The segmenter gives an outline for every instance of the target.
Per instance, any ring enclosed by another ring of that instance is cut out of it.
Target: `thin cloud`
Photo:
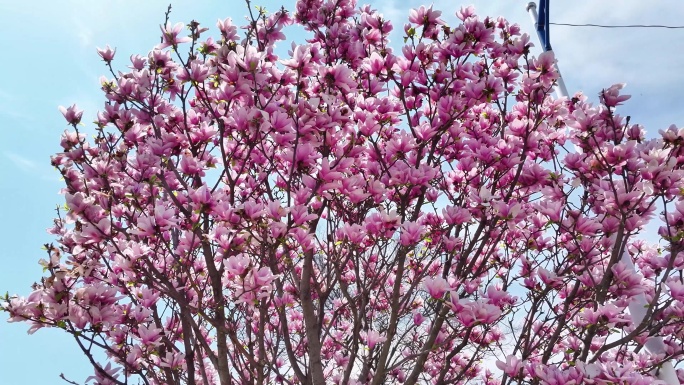
[[[5,91],[2,89],[0,89],[0,99],[2,99],[4,101],[11,100],[12,98],[11,94],[9,92]]]
[[[18,168],[26,172],[34,172],[38,171],[38,164],[32,160],[11,152],[4,152],[4,156],[9,160]]]
[[[73,31],[79,41],[82,48],[88,48],[92,46],[93,42],[93,32],[92,28],[83,23],[79,18],[73,17],[72,20],[72,25],[75,27]]]
[[[44,162],[36,162],[36,161],[25,157],[12,152],[4,152],[3,154],[16,169],[28,174],[33,175],[31,176],[40,180],[52,183],[62,183],[63,179],[59,172],[55,168],[49,169]]]
[[[4,116],[18,121],[29,122],[35,121],[35,118],[31,115],[20,111],[10,107],[0,106],[0,116]],[[4,128],[8,129],[11,127],[6,127]],[[32,129],[29,126],[28,129]]]

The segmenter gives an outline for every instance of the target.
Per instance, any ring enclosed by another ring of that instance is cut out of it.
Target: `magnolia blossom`
[[[59,110],[62,114],[69,124],[75,125],[80,123],[83,114],[83,110],[79,110],[75,104],[67,108],[59,105]]]
[[[110,63],[114,58],[116,51],[116,49],[112,49],[108,44],[105,48],[97,48],[98,55],[107,63]]]
[[[366,343],[369,349],[372,350],[379,343],[385,342],[387,339],[386,337],[381,335],[378,331],[374,330],[373,330],[366,332]]]
[[[599,93],[599,97],[601,102],[608,107],[614,107],[623,104],[623,102],[631,98],[629,95],[620,95],[620,92],[625,86],[624,82],[620,84],[616,84],[608,88],[603,90]]]
[[[506,362],[498,361],[496,362],[496,366],[505,373],[509,376],[514,378],[519,376],[526,363],[524,360],[521,360],[515,356],[510,355],[506,357]]]
[[[179,44],[193,41],[188,37],[180,37],[178,36],[184,28],[184,24],[180,22],[172,26],[169,24],[160,27],[162,32],[162,43],[157,46],[158,49],[163,49],[169,47],[175,47]]]
[[[438,277],[432,278],[426,278],[423,282],[425,289],[433,299],[440,299],[450,288],[449,284],[444,278]]]

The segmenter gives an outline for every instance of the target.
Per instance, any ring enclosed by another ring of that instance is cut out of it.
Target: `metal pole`
[[[549,36],[549,19],[548,4],[550,0],[540,0],[544,6],[542,9],[543,17],[543,24],[540,24],[536,3],[532,2],[528,3],[526,9],[530,15],[536,29],[544,51],[552,51]],[[628,306],[632,319],[633,324],[638,325],[642,322],[646,314],[646,310],[649,305],[644,294],[640,294],[634,298]],[[658,373],[658,378],[670,385],[680,385],[679,381],[671,361],[663,363]],[[654,354],[666,354],[666,347],[661,337],[653,337],[648,339],[645,345],[648,351]],[[559,75],[557,82],[555,91],[559,97],[567,97],[568,93],[556,62],[554,65]],[[632,272],[636,273],[636,269],[626,249],[621,256],[621,260]]]
[[[549,39],[549,32],[548,25],[543,24],[539,24],[539,20],[536,3],[530,2],[526,8],[531,17],[539,36],[540,41],[545,52],[548,51],[552,51]],[[554,66],[558,74],[556,82],[555,90],[558,98],[569,96],[567,89],[557,63],[555,63]],[[548,24],[548,9],[545,9],[545,19]]]

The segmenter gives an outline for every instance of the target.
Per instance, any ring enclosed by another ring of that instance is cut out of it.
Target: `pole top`
[[[528,12],[532,9],[536,9],[536,3],[532,1],[527,4],[526,11],[528,11]]]
[[[548,51],[552,49],[550,42],[550,35],[549,22],[550,24],[549,6],[550,0],[540,0],[538,20],[536,25],[538,34],[540,38],[544,51]]]

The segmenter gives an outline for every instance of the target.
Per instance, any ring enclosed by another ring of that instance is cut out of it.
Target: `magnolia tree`
[[[369,6],[357,8],[354,1],[299,0],[293,12],[253,13],[241,31],[228,19],[217,22],[220,36],[204,38],[207,30],[195,22],[163,26],[162,43],[145,56],[134,55],[126,72],[112,71],[113,49],[99,50],[113,77],[102,79],[105,109],[97,115],[95,139],[88,139],[79,126],[83,114],[75,106],[61,109],[70,126],[52,163],[64,177],[66,203],[49,232],[57,237],[57,245],[46,245],[45,275],[27,298],[7,296],[2,307],[12,321],[29,322],[31,333],[43,327],[59,328],[72,336],[94,367],[94,384],[549,384],[658,384],[665,364],[676,367],[684,357],[684,150],[684,130],[671,127],[652,140],[615,110],[626,99],[619,85],[600,91],[600,105],[591,105],[581,93],[569,100],[550,97],[557,76],[552,53],[531,57],[529,37],[502,18],[478,18],[471,7],[456,12],[461,24],[447,27],[439,11],[423,7],[412,11],[403,30],[405,46],[396,52],[387,39],[394,26]],[[284,28],[297,23],[309,33],[305,44],[293,45],[285,58],[276,55],[276,42],[285,40]],[[652,220],[660,238],[649,243],[638,238]],[[638,318],[630,308],[639,298],[644,304]],[[663,345],[661,351],[646,349],[653,340]]]

